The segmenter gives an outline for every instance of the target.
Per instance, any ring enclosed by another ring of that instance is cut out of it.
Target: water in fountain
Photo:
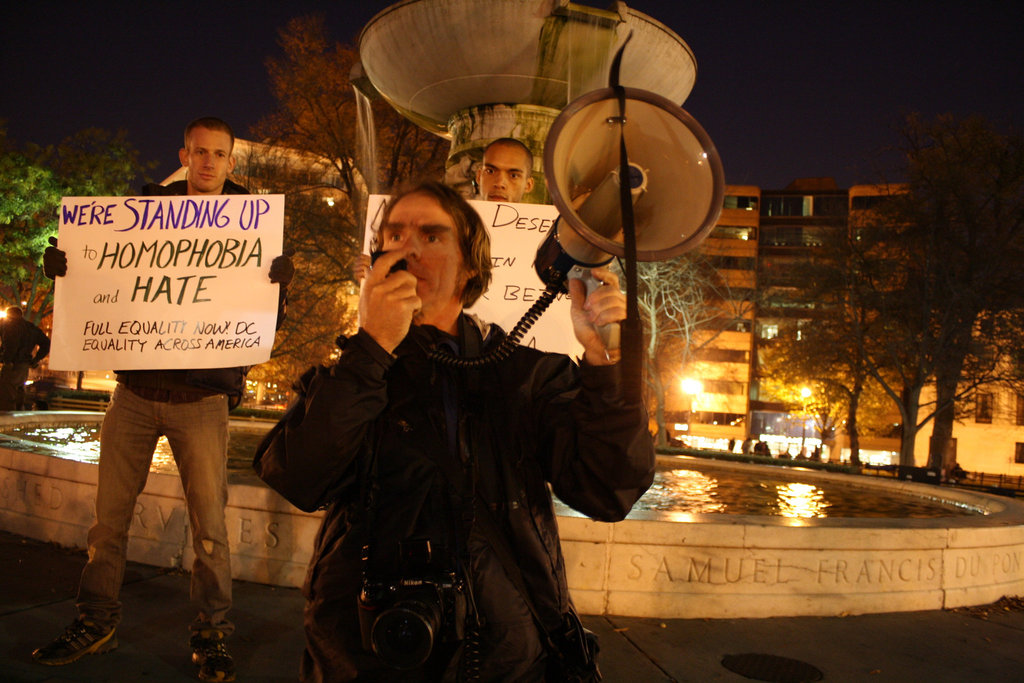
[[[634,508],[639,511],[650,510],[690,514],[760,515],[809,518],[836,517],[942,517],[979,514],[976,509],[858,486],[854,484],[822,480],[811,475],[774,468],[756,474],[737,472],[696,459],[686,459],[684,463],[659,463],[654,484]],[[3,428],[0,445],[82,462],[97,463],[99,459],[99,424],[66,423]],[[256,446],[262,439],[266,429],[232,427],[229,444],[228,467],[233,479],[252,479],[251,464]],[[176,472],[173,456],[165,438],[160,438],[150,471],[169,473]]]
[[[357,116],[356,125],[356,162],[358,170],[364,181],[367,195],[377,194],[379,190],[378,184],[376,134],[372,104],[368,96],[357,87],[353,85]],[[354,202],[358,213],[365,211],[366,201]],[[359,225],[365,224],[364,216],[359,216]]]

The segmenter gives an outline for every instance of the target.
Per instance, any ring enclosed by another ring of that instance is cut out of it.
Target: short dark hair
[[[220,131],[228,134],[231,142],[231,148],[233,149],[235,138],[232,128],[224,121],[216,117],[207,116],[198,118],[190,122],[186,127],[184,133],[184,145],[186,149],[188,148],[190,135],[195,128],[200,127],[215,131]]]
[[[9,306],[6,310],[6,316],[10,318],[23,318],[23,310],[18,306]]]
[[[396,192],[388,201],[383,214],[380,226],[388,224],[392,209],[402,199],[413,194],[422,194],[433,198],[453,220],[456,226],[459,245],[465,269],[470,274],[462,293],[461,300],[464,307],[471,307],[487,289],[490,283],[492,267],[489,236],[479,215],[455,189],[436,181],[426,180],[404,187]],[[371,250],[380,248],[379,226],[371,240]]]
[[[487,151],[492,147],[497,146],[506,146],[520,149],[526,156],[527,162],[525,171],[529,174],[533,169],[533,154],[527,145],[521,141],[517,139],[509,137],[503,137],[494,140],[484,147],[483,154],[486,156]]]

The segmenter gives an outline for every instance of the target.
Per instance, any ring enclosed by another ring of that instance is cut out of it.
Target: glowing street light
[[[686,378],[681,381],[681,387],[682,393],[693,396],[702,392],[703,388],[702,384],[698,379]]]
[[[691,378],[683,378],[680,383],[681,390],[684,395],[690,397],[687,403],[686,420],[686,432],[690,433],[690,427],[692,420],[694,397],[703,392],[703,385],[699,380]]]

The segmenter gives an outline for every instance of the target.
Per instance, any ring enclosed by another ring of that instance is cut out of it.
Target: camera
[[[429,539],[400,541],[401,562],[399,575],[394,578],[375,577],[366,566],[367,559],[364,548],[364,568],[361,591],[357,602],[363,648],[372,652],[387,665],[400,670],[414,669],[427,661],[436,644],[446,642],[457,642],[463,639],[466,608],[465,583],[454,570],[441,570],[431,566],[431,552]]]

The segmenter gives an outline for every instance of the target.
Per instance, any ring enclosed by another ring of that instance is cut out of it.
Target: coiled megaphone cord
[[[462,369],[481,367],[490,363],[502,361],[509,357],[524,335],[536,322],[563,289],[560,283],[548,284],[537,300],[522,317],[512,330],[494,349],[483,355],[471,358],[465,358],[456,356],[446,349],[436,346],[428,352],[428,358],[447,366]]]

